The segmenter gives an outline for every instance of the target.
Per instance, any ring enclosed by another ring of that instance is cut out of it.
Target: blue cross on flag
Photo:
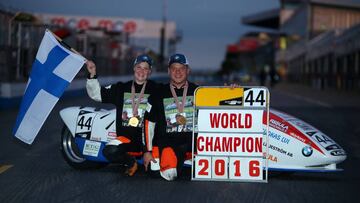
[[[28,144],[32,144],[34,140],[51,111],[65,90],[86,61],[84,57],[74,53],[61,45],[50,31],[46,30],[35,59],[21,104],[14,128],[12,133],[19,139]]]

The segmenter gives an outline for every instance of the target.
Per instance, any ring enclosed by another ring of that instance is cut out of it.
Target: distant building
[[[309,40],[326,31],[337,29],[346,29],[360,22],[360,1],[342,0],[281,0],[280,17],[280,31],[292,37],[297,36],[294,38]]]
[[[307,84],[319,89],[329,88],[346,89],[360,89],[359,72],[358,51],[359,47],[354,47],[360,35],[356,36],[356,30],[360,29],[358,25],[360,22],[360,1],[350,1],[313,0],[309,1],[301,1],[297,3],[293,1],[283,1],[282,6],[284,9],[281,20],[281,31],[287,33],[287,39],[288,47],[277,51],[276,57],[276,61],[279,66],[286,67],[289,79]],[[291,5],[298,5],[293,7]]]
[[[320,89],[326,88],[349,89],[360,89],[360,79],[359,74],[360,58],[360,46],[358,42],[360,34],[360,0],[344,0],[340,1],[332,0],[280,0],[280,9],[273,9],[248,16],[243,19],[243,23],[250,25],[274,29],[278,30],[279,36],[277,40],[275,60],[277,71],[289,80],[304,83]]]
[[[80,52],[91,58],[95,57],[96,59],[110,58],[111,63],[110,66],[116,66],[112,69],[116,70],[119,65],[122,66],[120,61],[132,61],[135,55],[142,53],[151,51],[152,53],[159,51],[160,37],[160,31],[163,25],[163,21],[152,21],[139,18],[112,17],[100,16],[82,16],[37,13],[33,15],[43,24],[50,25],[55,25],[61,28],[67,28],[77,32],[76,45]],[[177,34],[175,21],[166,21],[165,39],[169,44],[165,53],[173,54],[169,51],[173,51],[177,48],[171,47],[176,45]],[[127,67],[125,67],[113,73],[117,74],[118,73],[125,74],[132,70]],[[160,64],[159,63],[156,67],[159,72]],[[176,43],[170,43],[174,41]]]
[[[223,75],[231,75],[230,80],[234,80],[243,78],[245,76],[255,78],[266,68],[270,71],[275,69],[274,64],[274,52],[275,54],[274,45],[274,40],[279,35],[275,33],[261,32],[250,32],[245,34],[240,38],[238,42],[228,45],[226,55],[220,73]],[[250,82],[248,81],[240,81],[243,82]]]
[[[220,73],[224,75],[243,75],[245,74],[249,76],[253,82],[257,79],[261,80],[260,78],[265,74],[269,75],[270,79],[270,85],[274,85],[275,68],[275,51],[278,45],[278,40],[280,39],[281,35],[279,31],[279,15],[280,9],[270,9],[272,10],[265,11],[247,16],[242,19],[243,23],[248,25],[257,26],[269,29],[266,31],[255,31],[249,32],[240,37],[239,41],[233,44],[228,45],[226,55]]]
[[[132,72],[131,65],[135,56],[141,53],[147,53],[153,56],[156,62],[160,44],[160,31],[163,25],[163,21],[153,21],[137,18],[86,16],[62,15],[38,13],[27,13],[21,12],[13,13],[0,10],[0,21],[3,26],[0,27],[0,57],[4,59],[0,61],[0,81],[23,81],[27,80],[31,67],[46,27],[62,38],[71,46],[87,58],[94,60],[99,67],[99,74],[104,75],[111,75],[128,74]],[[167,21],[165,33],[166,47],[165,54],[172,54],[176,49],[176,44],[181,37],[176,30],[176,26],[175,22]],[[86,71],[81,71],[76,77],[86,77]],[[159,63],[154,69],[160,71],[161,66]]]

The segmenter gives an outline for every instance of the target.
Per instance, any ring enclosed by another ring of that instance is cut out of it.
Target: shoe
[[[136,161],[135,160],[134,164],[125,171],[125,174],[129,176],[133,176],[137,170],[138,169],[138,165]]]

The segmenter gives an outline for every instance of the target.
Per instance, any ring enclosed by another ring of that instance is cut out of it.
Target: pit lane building
[[[274,40],[275,52],[275,64],[277,71],[283,73],[287,80],[302,83],[319,89],[332,88],[342,90],[360,90],[360,44],[359,40],[360,36],[360,0],[345,0],[341,1],[329,0],[280,0],[280,9],[273,9],[247,16],[242,19],[243,24],[273,29],[279,34]]]

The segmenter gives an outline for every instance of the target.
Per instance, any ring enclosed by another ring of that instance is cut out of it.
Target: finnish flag
[[[37,53],[27,85],[21,104],[14,128],[13,133],[17,138],[28,144],[32,144],[39,131],[53,108],[65,90],[86,61],[85,58],[68,50],[61,45],[50,31],[46,30]]]

